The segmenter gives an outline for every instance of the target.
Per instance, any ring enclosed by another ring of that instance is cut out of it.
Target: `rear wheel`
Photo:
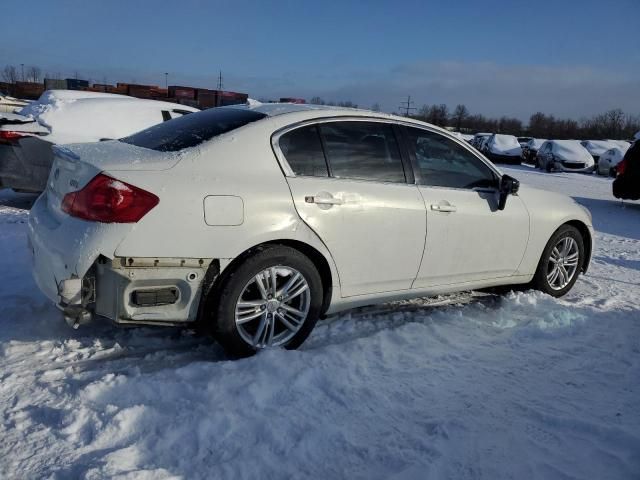
[[[226,278],[213,312],[214,332],[216,338],[229,354],[237,356],[249,356],[259,350],[271,347],[281,347],[293,349],[301,345],[313,329],[318,319],[322,304],[322,284],[320,276],[315,266],[307,257],[297,250],[284,246],[270,246],[259,251],[234,269]]]
[[[576,282],[584,262],[584,241],[579,231],[571,225],[564,225],[557,230],[551,238],[544,250],[532,283],[533,287],[555,297],[563,296],[571,289]]]

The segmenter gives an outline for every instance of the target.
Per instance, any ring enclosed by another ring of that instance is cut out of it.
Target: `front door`
[[[423,259],[414,287],[416,288],[472,282],[508,277],[516,271],[525,252],[529,234],[529,214],[518,196],[509,196],[505,210],[498,210],[498,174],[467,147],[440,133],[433,131],[407,127],[406,132],[410,151],[413,156],[417,179],[427,210],[427,235]]]
[[[424,202],[416,186],[408,184],[393,127],[389,123],[353,120],[349,121],[334,121],[304,126],[286,133],[279,138],[279,148],[294,174],[287,177],[296,208],[301,217],[318,235],[328,248],[337,266],[343,297],[410,289],[418,271],[424,246],[426,226]]]

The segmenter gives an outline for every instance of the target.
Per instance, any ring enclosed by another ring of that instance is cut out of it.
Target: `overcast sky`
[[[326,100],[350,100],[368,108],[377,101],[385,111],[397,111],[400,103],[410,94],[417,108],[423,104],[446,103],[451,107],[464,102],[471,111],[491,116],[508,115],[526,119],[536,111],[577,118],[620,107],[627,113],[640,114],[640,0],[568,0],[346,1],[271,2],[174,0],[170,1],[78,1],[30,0],[4,4],[0,32],[0,64],[37,65],[45,71],[66,77],[76,75],[96,81],[150,83],[164,86],[164,72],[169,72],[169,83],[215,88],[219,69],[223,72],[225,89],[247,92],[254,98],[305,97],[320,96]]]

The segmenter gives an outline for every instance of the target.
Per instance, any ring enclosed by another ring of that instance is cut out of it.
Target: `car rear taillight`
[[[16,143],[19,139],[31,136],[33,136],[27,133],[14,131],[4,130],[0,130],[0,143],[7,144],[11,144]]]
[[[616,171],[618,175],[623,175],[627,167],[627,160],[625,157],[615,168]]]
[[[67,193],[64,197],[62,203],[62,210],[71,216],[86,220],[107,223],[133,223],[137,222],[159,203],[159,199],[156,195],[134,186],[100,173],[80,190]]]

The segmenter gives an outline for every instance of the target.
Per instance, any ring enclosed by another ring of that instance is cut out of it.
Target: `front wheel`
[[[579,231],[571,225],[564,225],[556,231],[547,244],[540,260],[532,285],[535,288],[555,297],[560,297],[566,294],[574,285],[583,266],[584,260],[584,241]]]
[[[322,282],[316,267],[310,259],[297,250],[284,246],[269,246],[257,252],[235,268],[225,280],[211,320],[214,324],[214,335],[228,353],[235,356],[248,356],[262,349],[273,347],[296,348],[302,344],[314,327],[319,317],[323,298]]]

